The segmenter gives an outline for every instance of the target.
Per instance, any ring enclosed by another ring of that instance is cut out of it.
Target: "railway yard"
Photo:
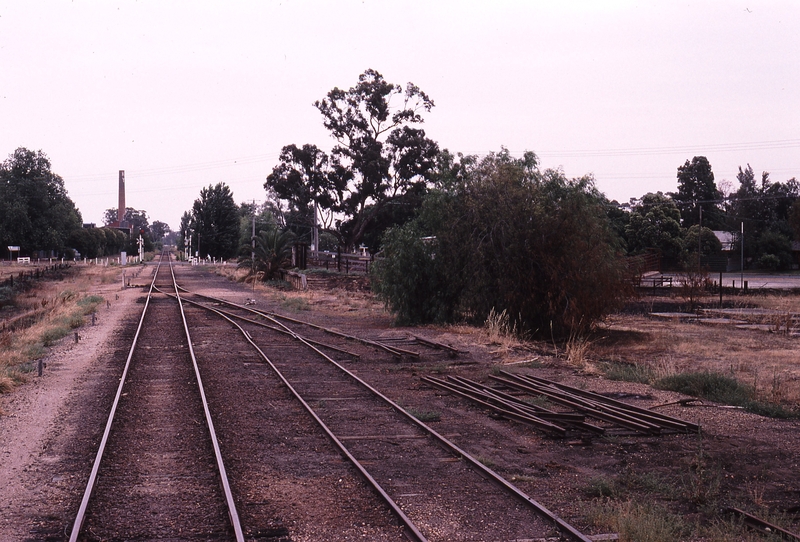
[[[109,287],[97,326],[84,328],[80,343],[65,339],[50,353],[44,374],[13,393],[0,396],[0,442],[3,458],[0,475],[9,481],[0,492],[0,540],[254,540],[287,541],[358,540],[503,541],[668,539],[640,538],[610,518],[626,507],[630,516],[672,518],[674,540],[762,540],[763,523],[748,529],[746,512],[796,533],[800,524],[800,423],[690,400],[685,396],[634,382],[610,381],[586,364],[570,362],[542,345],[503,345],[462,328],[397,328],[382,310],[347,308],[347,304],[286,303],[286,297],[231,281],[209,268],[173,265],[166,259],[142,267],[131,288]],[[597,343],[606,356],[621,344],[633,352],[645,331],[614,331]],[[683,325],[698,333],[699,325],[630,318],[625,325]],[[775,336],[779,348],[792,352],[796,338]],[[711,334],[698,340],[713,343],[717,328],[701,328]],[[772,524],[766,537],[780,534]]]

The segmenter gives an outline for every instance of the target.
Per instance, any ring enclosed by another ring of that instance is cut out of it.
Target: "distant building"
[[[736,250],[736,246],[737,238],[736,234],[732,232],[722,231],[713,231],[714,234],[720,242],[722,247],[722,251],[727,255],[735,250]]]

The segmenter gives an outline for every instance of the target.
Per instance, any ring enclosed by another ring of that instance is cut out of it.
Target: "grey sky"
[[[675,191],[677,166],[696,155],[708,156],[718,184],[727,179],[735,190],[737,167],[750,163],[757,173],[770,170],[772,181],[800,177],[800,2],[724,1],[675,2],[535,1],[452,2],[396,1],[167,2],[163,1],[0,1],[0,158],[21,147],[45,151],[86,221],[101,223],[103,210],[116,206],[117,170],[126,169],[127,203],[176,228],[203,186],[226,181],[238,202],[264,199],[263,183],[284,144],[314,143],[327,150],[334,144],[321,124],[321,114],[311,105],[335,86],[349,88],[366,68],[376,68],[390,83],[415,83],[437,103],[423,125],[430,137],[455,153],[485,154],[505,146],[516,156],[529,149],[540,155],[543,167],[562,167],[569,177],[593,173],[601,192],[622,202],[650,191]]]

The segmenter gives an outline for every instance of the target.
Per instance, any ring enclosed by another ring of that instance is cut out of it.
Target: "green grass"
[[[413,407],[407,407],[406,411],[421,422],[433,422],[440,421],[441,417],[441,413],[437,411],[433,410],[418,409]]]
[[[290,282],[282,280],[270,280],[265,282],[264,281],[265,286],[282,291],[289,291],[293,290],[293,286]]]
[[[615,481],[604,476],[600,476],[590,479],[584,491],[587,496],[595,498],[614,497],[618,495],[619,490]]]
[[[61,324],[46,329],[40,334],[40,339],[44,347],[52,346],[56,342],[70,333],[71,329],[69,326]]]
[[[636,364],[612,363],[604,363],[599,366],[609,380],[640,383],[648,384],[652,383],[654,379],[654,373],[648,366]]]
[[[77,305],[82,309],[84,315],[89,314],[96,311],[97,306],[104,302],[104,298],[102,296],[94,295],[89,295],[91,296],[86,296],[81,299],[77,301]]]
[[[796,418],[799,414],[780,405],[757,400],[754,387],[743,384],[729,376],[708,372],[696,372],[694,373],[682,373],[661,378],[654,383],[654,387],[677,392],[732,406],[739,406],[749,411],[760,415],[779,418]]]
[[[41,341],[37,341],[24,346],[23,353],[26,359],[31,360],[35,360],[40,358],[44,356],[46,352],[44,345]]]
[[[63,323],[64,323],[72,329],[80,328],[85,322],[83,311],[79,311],[74,313],[69,316],[62,319]]]
[[[281,300],[281,306],[289,310],[294,311],[310,311],[311,307],[309,303],[303,298],[299,297],[286,297],[284,296]]]
[[[498,464],[492,459],[488,457],[479,455],[474,458],[486,467],[493,470],[498,470]]]

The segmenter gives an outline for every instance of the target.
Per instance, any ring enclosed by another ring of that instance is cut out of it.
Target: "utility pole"
[[[702,206],[699,206],[699,221],[698,228],[699,226],[698,233],[698,272],[700,271],[701,263],[702,241]]]
[[[255,200],[253,200],[252,224],[251,243],[251,272],[253,279],[253,292],[255,288],[255,279],[256,281],[255,272],[255,244],[256,240],[255,233],[255,213],[256,207]]]
[[[741,258],[740,263],[740,281],[741,279],[740,286],[743,292],[744,290],[743,272],[744,264],[744,225],[742,220],[741,225],[741,245],[740,249],[741,255],[740,253]]]

